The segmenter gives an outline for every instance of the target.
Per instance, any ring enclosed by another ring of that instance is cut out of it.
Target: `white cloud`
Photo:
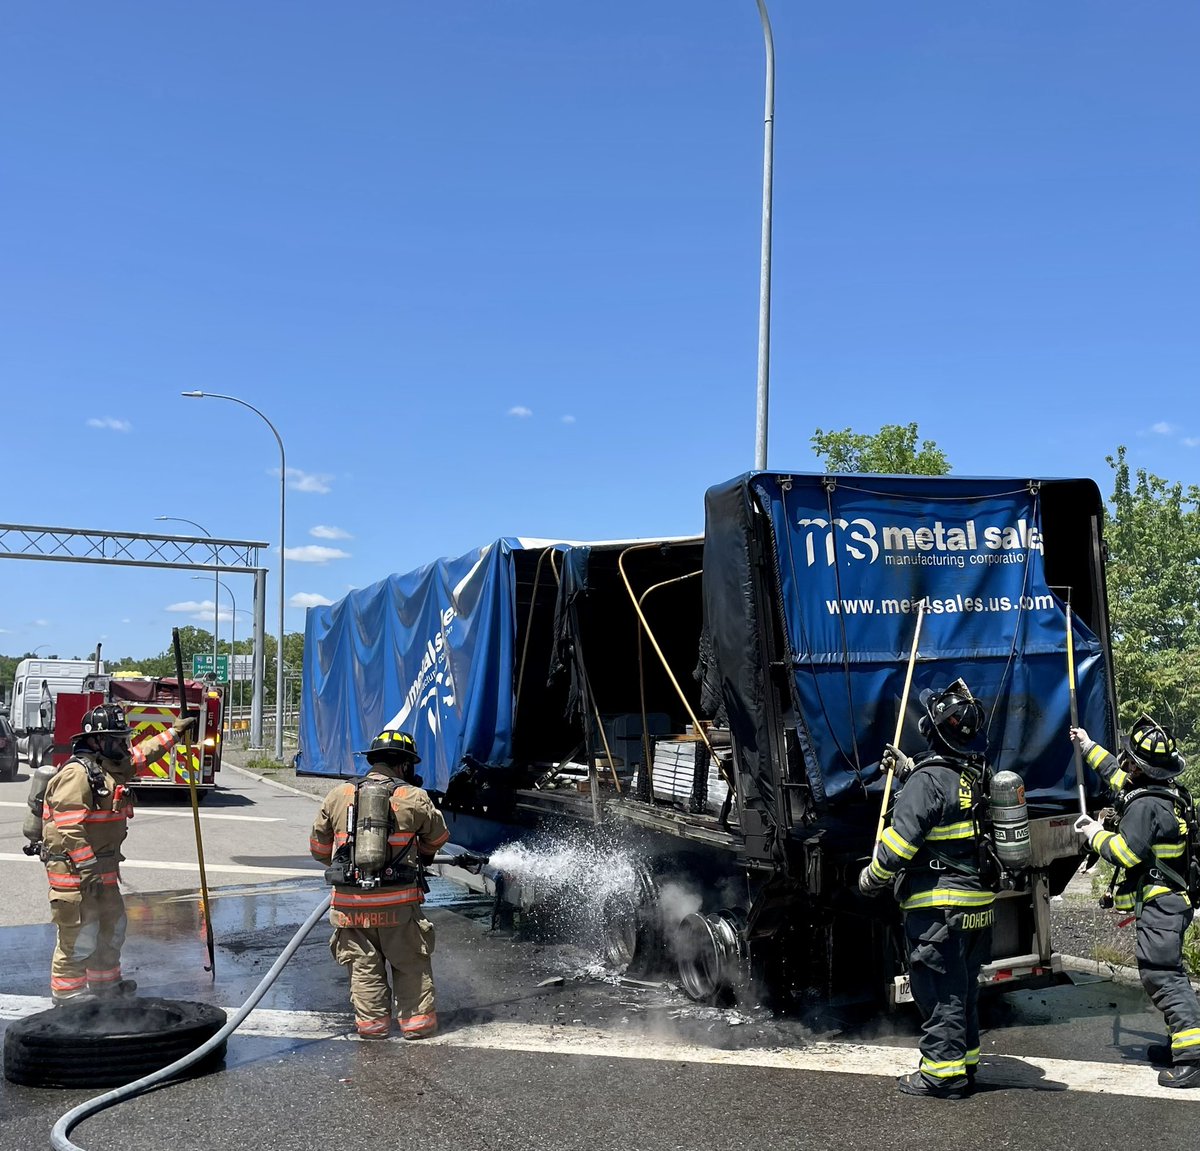
[[[1200,437],[1184,437],[1182,440],[1183,445],[1190,448],[1200,446]]]
[[[289,600],[289,605],[295,608],[305,608],[331,605],[333,601],[318,593],[297,592]]]
[[[1174,433],[1176,429],[1173,425],[1165,421],[1159,421],[1152,425],[1150,429],[1153,433],[1166,436]]]
[[[40,618],[33,621],[35,626],[40,627],[45,627],[50,625],[50,621]]]
[[[351,534],[335,526],[317,525],[310,529],[309,534],[316,538],[334,540],[341,540],[353,538]]]
[[[561,417],[561,422],[565,424],[572,424],[576,423],[576,416],[568,414]]]
[[[304,492],[323,494],[327,493],[331,490],[330,486],[333,476],[326,474],[308,473],[296,468],[288,467],[286,471],[288,485],[292,490]]]
[[[182,601],[167,605],[164,610],[174,613],[186,614],[188,618],[204,625],[211,631],[214,623],[214,603],[210,600],[202,601]],[[218,619],[227,618],[218,613]]]
[[[207,618],[211,619],[214,606],[213,601],[207,600],[203,601],[182,601],[167,605],[164,610],[177,613],[207,613]]]
[[[133,425],[127,420],[111,417],[100,418],[94,417],[85,421],[88,427],[105,430],[110,430],[125,433],[130,432]]]
[[[302,563],[324,564],[332,560],[350,558],[350,554],[340,549],[316,545],[307,545],[302,547],[284,549],[284,556],[286,560]]]
[[[532,410],[527,407],[518,405],[509,409],[507,415],[520,418],[530,418],[533,414]]]
[[[123,618],[121,621],[122,624],[127,625],[132,623],[134,621],[130,618]]]

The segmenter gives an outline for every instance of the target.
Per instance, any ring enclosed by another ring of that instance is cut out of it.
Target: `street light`
[[[214,620],[213,643],[213,670],[215,675],[216,671],[218,647],[218,632],[219,610],[217,599],[218,572],[214,569]],[[204,527],[192,520],[182,517],[176,517],[160,515],[154,518],[158,521],[170,521],[187,523],[201,531],[205,536],[211,539],[211,534]],[[214,549],[214,560],[216,559],[215,548]],[[179,691],[183,692],[182,684]]]
[[[771,254],[775,64],[773,37],[765,0],[756,0],[763,31],[766,75],[765,88],[763,180],[761,224],[760,291],[757,386],[756,391],[756,415],[755,470],[766,470],[767,463],[770,325]]]
[[[238,397],[195,390],[180,393],[187,398],[215,398],[236,403],[252,411],[268,425],[277,443],[280,455],[279,547],[279,575],[277,653],[275,756],[277,760],[283,760],[284,687],[283,664],[285,609],[285,528],[286,486],[286,460],[283,442],[275,426],[260,410]]]

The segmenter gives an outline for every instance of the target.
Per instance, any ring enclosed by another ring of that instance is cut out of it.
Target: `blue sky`
[[[283,435],[289,464],[287,630],[302,629],[304,606],[505,535],[611,538],[701,531],[703,490],[753,466],[762,151],[763,43],[754,0],[366,2],[49,3],[11,0],[0,37],[0,305],[8,522],[152,532],[158,514],[193,518],[214,535],[278,541],[278,451],[266,425],[236,404],[179,398],[190,388],[234,394],[263,410]],[[777,56],[770,467],[813,470],[812,431],[917,420],[961,474],[1085,475],[1111,491],[1105,456],[1124,442],[1134,463],[1187,483],[1200,482],[1200,151],[1200,8],[1187,1],[770,2]],[[0,650],[148,655],[168,646],[171,626],[212,621],[211,584],[178,573],[3,560]],[[250,607],[250,581],[233,579],[239,609]]]

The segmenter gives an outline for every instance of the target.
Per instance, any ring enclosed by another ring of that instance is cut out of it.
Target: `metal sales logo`
[[[453,677],[449,662],[449,641],[457,616],[456,610],[452,605],[441,612],[439,630],[432,639],[427,640],[419,668],[410,685],[401,708],[386,726],[391,729],[406,728],[411,715],[423,716],[431,732],[436,736],[441,728],[441,707],[454,708],[455,692]]]
[[[919,527],[878,524],[864,517],[845,518],[801,517],[795,522],[801,536],[806,565],[812,567],[823,559],[825,566],[833,566],[839,547],[847,561],[883,562],[891,565],[932,564],[965,567],[968,561],[973,564],[1023,562],[1027,551],[1043,552],[1043,539],[1040,531],[1023,518],[1012,524],[980,526],[974,518],[958,525],[947,525],[940,520]]]

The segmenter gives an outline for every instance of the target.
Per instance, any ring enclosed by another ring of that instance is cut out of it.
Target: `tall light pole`
[[[218,571],[214,570],[213,576],[214,586],[214,619],[213,642],[213,674],[216,675],[217,669],[219,609],[217,588],[219,584]],[[158,521],[167,521],[187,523],[201,531],[205,536],[211,539],[211,533],[195,521],[182,517],[160,515],[154,518]],[[180,684],[180,692],[182,693],[184,687]],[[216,557],[214,548],[214,563]]]
[[[775,65],[773,37],[765,0],[756,0],[763,29],[766,63],[761,244],[760,294],[756,412],[755,470],[765,470],[767,465],[770,323],[772,180]]]
[[[181,393],[186,398],[215,398],[236,403],[252,411],[268,425],[277,443],[280,455],[279,546],[279,578],[278,601],[276,704],[275,758],[283,761],[284,689],[283,659],[285,615],[285,554],[286,460],[283,442],[275,426],[260,410],[238,397],[195,390]]]

